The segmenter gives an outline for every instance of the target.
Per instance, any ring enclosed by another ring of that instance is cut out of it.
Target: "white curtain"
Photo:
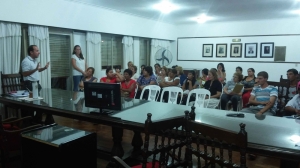
[[[162,48],[169,49],[170,45],[171,42],[167,40],[152,39],[151,42],[151,51],[150,66],[152,66],[153,67],[156,62],[155,57],[156,52],[160,49]]]
[[[97,80],[99,81],[101,73],[102,66],[101,63],[101,34],[99,33],[87,32],[86,38],[87,44],[87,53],[86,60],[88,67],[94,67],[95,69],[95,71],[94,76],[99,79]]]
[[[37,45],[39,49],[40,53],[39,58],[37,59],[40,63],[40,67],[42,68],[48,63],[46,62],[50,62],[50,51],[49,38],[49,34],[48,27],[41,26],[29,25],[28,30],[29,41],[29,45]],[[40,93],[43,98],[44,98],[44,102],[47,102],[51,107],[52,105],[52,93],[45,89],[49,88],[50,90],[51,86],[51,62],[47,70],[40,72],[40,85],[44,88]]]
[[[124,36],[122,40],[123,46],[123,66],[122,68],[123,70],[128,68],[127,65],[128,67],[127,63],[130,61],[134,62],[134,53],[133,46],[134,48],[133,44],[134,40],[133,42],[133,37],[125,36]]]
[[[0,71],[5,74],[8,74],[19,73],[20,68],[21,48],[21,25],[19,24],[14,23],[0,22]],[[0,78],[0,94],[2,94],[2,88],[1,84],[2,82]],[[0,104],[0,112],[4,112],[2,104]],[[5,115],[1,113],[2,117],[3,116]]]

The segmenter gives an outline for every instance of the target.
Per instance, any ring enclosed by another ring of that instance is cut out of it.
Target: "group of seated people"
[[[243,69],[241,67],[237,67],[232,79],[228,80],[226,78],[225,68],[223,63],[218,63],[217,68],[207,69],[203,69],[201,77],[196,78],[195,71],[192,70],[188,72],[187,77],[183,72],[182,66],[173,66],[172,68],[162,67],[158,64],[154,64],[154,69],[150,66],[141,65],[141,73],[137,73],[137,67],[130,61],[128,64],[128,68],[121,74],[120,70],[116,69],[114,74],[112,67],[106,70],[106,77],[101,77],[100,82],[109,83],[121,83],[121,92],[131,98],[140,98],[143,88],[149,85],[157,85],[162,88],[172,86],[181,87],[184,93],[182,96],[182,101],[177,103],[183,104],[187,104],[187,93],[193,89],[202,88],[206,89],[210,92],[209,107],[214,108],[219,104],[221,109],[225,110],[230,100],[233,111],[238,111],[239,104],[243,104],[241,112],[270,115],[275,115],[278,104],[282,106],[286,106],[286,110],[289,115],[294,114],[300,114],[300,101],[297,93],[300,85],[297,80],[298,72],[296,69],[289,69],[287,72],[287,77],[290,82],[290,86],[288,91],[284,88],[278,88],[267,83],[268,79],[268,73],[264,71],[260,72],[255,77],[255,71],[252,67],[247,70],[247,76],[243,76],[242,73]],[[83,81],[97,82],[97,78],[93,77],[94,69],[91,67],[86,70],[86,75],[79,84],[81,89],[83,89]],[[278,95],[281,90],[279,89],[284,89],[283,94],[287,93],[290,100],[278,100]],[[244,86],[238,93],[234,92],[234,89],[237,84]],[[167,100],[167,95],[158,95],[163,96],[163,100]],[[148,93],[144,92],[143,98],[146,98]],[[195,101],[195,97],[191,97],[189,101]]]

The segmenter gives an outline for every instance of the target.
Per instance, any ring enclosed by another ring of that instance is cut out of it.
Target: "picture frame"
[[[257,58],[257,45],[259,44],[255,43],[245,43],[245,46],[244,53],[245,51],[244,56],[246,58]]]
[[[242,43],[231,43],[230,57],[235,58],[241,58],[242,56]]]
[[[226,58],[227,56],[227,44],[223,43],[224,44],[216,44],[216,57],[222,58]]]
[[[213,57],[213,44],[203,44],[202,52],[203,50],[202,54],[202,57]]]
[[[273,58],[274,50],[274,42],[263,42],[265,43],[261,43],[260,48],[260,58]]]

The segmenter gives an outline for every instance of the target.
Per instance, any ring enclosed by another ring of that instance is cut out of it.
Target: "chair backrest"
[[[1,71],[1,76],[2,92],[3,94],[8,93],[12,91],[22,90],[20,89],[22,89],[21,76],[21,75],[17,73],[18,74],[3,74]]]
[[[159,86],[155,85],[149,85],[145,87],[144,87],[141,93],[140,98],[142,101],[145,90],[149,90],[149,92],[147,100],[156,101],[156,100],[158,96],[156,95],[159,95],[161,88]]]
[[[188,121],[187,127],[188,133],[187,137],[189,137],[188,142],[187,148],[188,154],[187,160],[189,167],[193,167],[192,157],[194,154],[197,158],[197,167],[215,167],[216,163],[221,167],[235,167],[232,161],[232,153],[233,149],[240,151],[240,168],[246,168],[246,150],[248,141],[247,140],[247,133],[245,130],[245,124],[240,124],[240,132],[235,132],[212,126],[198,122],[192,121]],[[224,156],[224,150],[228,150],[228,158]],[[197,149],[194,149],[192,145],[194,142]],[[205,163],[201,163],[201,159],[203,159]],[[216,150],[217,147],[220,150]]]
[[[186,114],[181,116],[167,119],[153,122],[151,120],[152,113],[147,113],[147,119],[145,122],[144,132],[145,131],[144,147],[142,151],[143,160],[142,164],[146,167],[147,159],[152,156],[151,161],[152,159],[152,165],[157,165],[157,162],[159,162],[158,164],[163,167],[170,164],[174,167],[182,167],[186,164],[185,157],[181,155],[183,154],[182,148],[185,148],[187,144],[186,138],[185,125],[187,123],[188,111]],[[150,142],[150,135],[154,135],[153,142]],[[152,149],[148,149],[151,145]]]
[[[194,93],[195,95],[195,106],[203,107],[206,108],[208,106],[210,98],[210,91],[206,89],[193,89],[193,90],[189,92],[186,105],[188,106],[189,105],[188,101],[189,102],[191,95],[192,97]],[[208,98],[209,99],[205,99],[207,94]]]
[[[180,100],[179,104],[181,102],[183,94],[183,90],[179,87],[175,86],[171,86],[169,87],[164,87],[162,90],[160,101],[161,103],[163,99],[164,92],[168,92],[169,96],[168,97],[168,102],[166,103],[177,104],[177,99],[180,92]]]
[[[290,99],[289,96],[290,82],[285,80],[281,80],[281,82],[267,81],[268,84],[273,86],[277,87],[278,91],[278,95],[277,100],[284,101],[280,103],[278,103],[277,108],[276,114],[277,116],[281,116],[283,112],[285,105],[289,100]],[[283,106],[280,105],[283,104]]]

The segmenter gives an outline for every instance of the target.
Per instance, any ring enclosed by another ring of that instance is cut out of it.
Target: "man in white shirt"
[[[24,58],[21,64],[22,70],[22,72],[24,83],[25,90],[26,89],[32,90],[32,83],[33,81],[37,81],[39,86],[39,91],[41,88],[41,87],[39,83],[40,78],[39,73],[45,70],[49,67],[49,62],[42,68],[40,68],[40,63],[35,60],[39,57],[40,51],[39,53],[39,48],[35,45],[31,45],[30,47],[29,45],[27,52],[28,52],[28,56]]]
[[[297,86],[298,94],[297,94],[289,101],[285,107],[285,115],[300,115],[300,82],[298,82]]]

